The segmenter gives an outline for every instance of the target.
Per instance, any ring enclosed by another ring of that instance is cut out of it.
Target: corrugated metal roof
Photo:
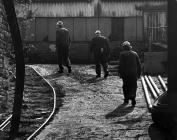
[[[136,6],[137,11],[138,10],[147,11],[161,11],[161,10],[163,11],[167,11],[167,4],[163,4],[161,5],[154,5],[150,6],[148,5]]]
[[[26,3],[30,1],[36,3],[66,3],[64,2],[68,3],[69,1],[69,3],[78,2],[88,2],[86,3],[91,2],[95,0],[16,0],[16,1],[24,3]],[[146,2],[155,1],[153,2],[160,1],[169,1],[167,0],[98,0],[101,2]]]
[[[21,3],[31,3],[29,2],[36,3],[79,3],[77,2],[82,3],[88,3],[94,1],[92,0],[15,0],[16,2]]]
[[[66,3],[71,2],[73,2],[71,3],[76,2],[90,2],[93,0],[32,0],[32,2],[39,3],[47,3],[45,2],[50,3],[61,3],[68,2]]]
[[[142,12],[141,11],[136,8],[138,7],[143,7],[143,5],[145,5],[151,7],[157,7],[162,5],[166,5],[167,7],[167,2],[163,1],[158,1],[154,2],[149,0],[149,2],[130,2],[114,3],[102,3],[102,15],[107,16],[123,17],[134,16],[142,16]]]
[[[31,10],[37,18],[38,17],[95,17],[99,16],[106,17],[117,17],[136,16],[141,16],[142,14],[142,12],[136,7],[143,7],[143,5],[147,5],[148,3],[149,7],[157,6],[156,7],[163,5],[167,5],[167,2],[163,0],[146,0],[146,2],[136,2],[136,0],[129,2],[108,2],[110,3],[105,2],[101,2],[98,0],[93,0],[92,2],[88,3],[84,3],[80,2],[76,3],[32,3],[30,6]],[[20,6],[16,9],[20,10]]]
[[[99,1],[106,2],[151,2],[164,1],[169,1],[167,0],[101,0]]]

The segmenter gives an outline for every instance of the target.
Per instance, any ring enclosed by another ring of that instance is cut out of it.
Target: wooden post
[[[10,135],[9,139],[12,140],[16,137],[18,133],[20,120],[22,103],[23,98],[24,82],[24,77],[25,69],[24,64],[23,47],[22,43],[19,29],[14,6],[14,1],[12,0],[3,0],[4,8],[6,12],[8,24],[9,24],[10,30],[11,35],[14,47],[15,52],[16,68],[16,74],[15,93],[14,102],[12,120],[11,122]]]

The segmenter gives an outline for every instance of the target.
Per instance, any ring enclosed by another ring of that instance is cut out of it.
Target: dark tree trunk
[[[14,47],[15,52],[16,66],[16,76],[15,93],[14,102],[12,119],[11,123],[10,134],[10,138],[8,138],[13,140],[16,137],[18,133],[20,120],[22,103],[23,98],[24,82],[24,75],[25,71],[24,60],[23,51],[23,47],[22,43],[19,29],[16,15],[14,5],[14,1],[12,0],[3,0],[4,7],[6,12],[7,18],[8,24],[9,22],[10,31]]]

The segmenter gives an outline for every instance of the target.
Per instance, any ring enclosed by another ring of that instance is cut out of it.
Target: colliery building
[[[95,30],[100,29],[103,35],[109,38],[112,51],[114,53],[114,49],[120,47],[121,43],[125,40],[129,40],[134,45],[136,50],[142,49],[146,44],[155,42],[156,43],[166,43],[167,39],[167,0],[32,0],[32,4],[29,5],[29,9],[35,18],[31,23],[29,33],[25,36],[22,35],[24,40],[35,44],[35,45],[40,51],[42,59],[54,61],[55,59],[55,54],[50,51],[49,47],[55,44],[56,21],[61,20],[64,22],[64,26],[70,31],[70,36],[72,41],[71,52],[71,60],[75,61],[84,62],[91,60],[91,56],[89,52],[89,44],[94,35]],[[20,11],[22,7],[19,4],[16,8]]]

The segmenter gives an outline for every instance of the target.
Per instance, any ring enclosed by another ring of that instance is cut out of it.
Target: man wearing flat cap
[[[92,39],[90,49],[91,53],[93,53],[95,61],[96,69],[96,78],[101,77],[101,65],[102,65],[104,72],[104,78],[107,78],[108,74],[108,59],[110,54],[110,50],[109,43],[107,38],[101,35],[101,31],[100,30],[96,30],[95,33],[95,37]]]
[[[62,21],[58,21],[56,25],[56,45],[58,62],[59,68],[59,73],[63,73],[63,69],[64,69],[63,65],[65,65],[67,67],[68,71],[68,73],[71,73],[71,65],[69,57],[69,51],[71,43],[71,42],[68,29],[67,29],[63,27],[63,23]]]
[[[137,83],[137,79],[140,77],[141,73],[141,65],[140,60],[138,54],[134,51],[132,51],[132,47],[128,41],[126,41],[122,44],[124,51],[120,53],[119,61],[119,65],[118,72],[120,77],[121,77],[123,81],[123,85],[124,103],[127,104],[131,99],[132,103],[132,106],[135,106],[136,102],[135,98],[136,98]]]

